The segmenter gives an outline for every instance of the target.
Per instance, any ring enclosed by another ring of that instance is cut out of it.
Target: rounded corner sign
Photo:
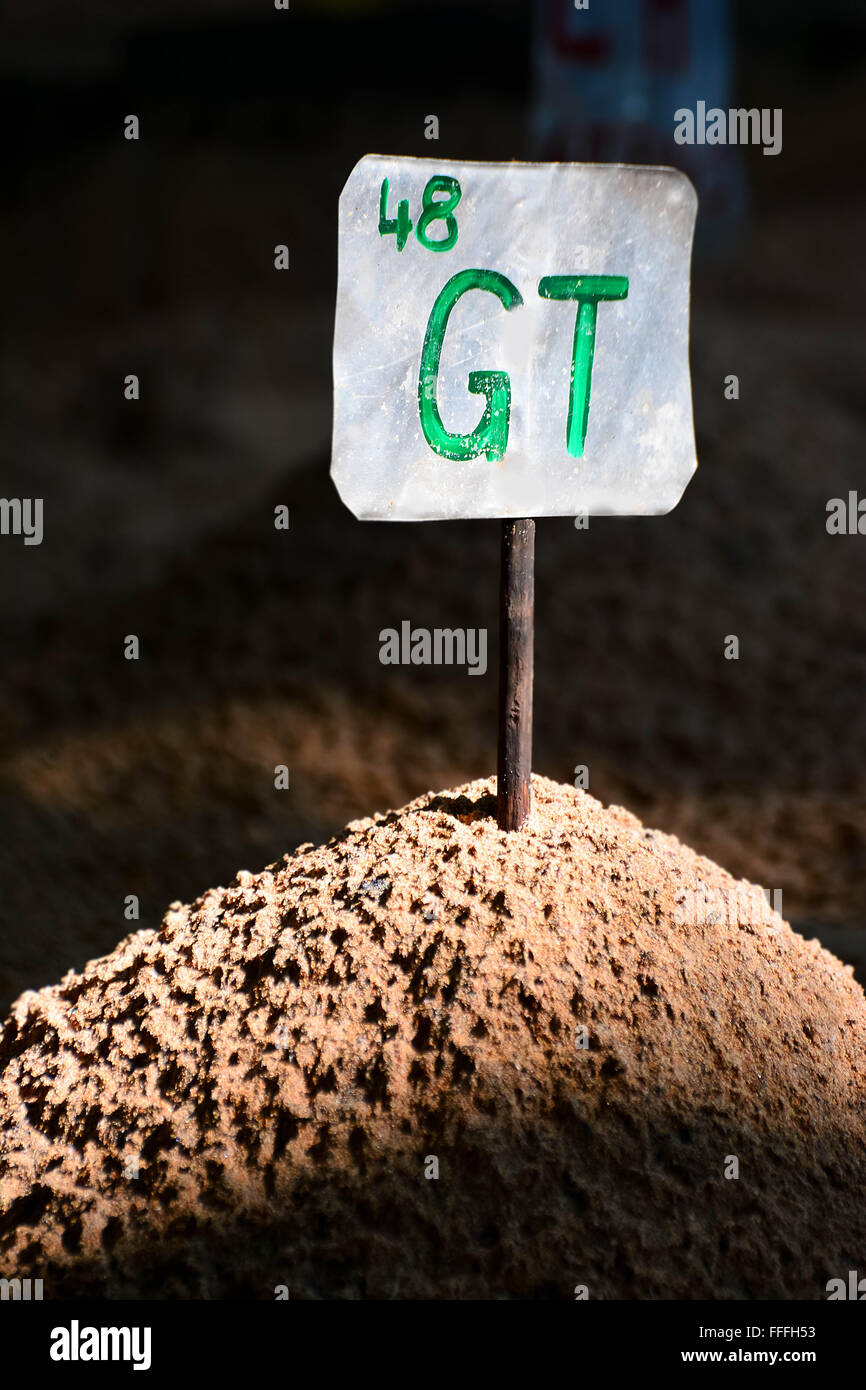
[[[591,514],[662,515],[675,507],[696,467],[688,349],[690,260],[697,202],[690,180],[676,169],[618,165],[476,163],[368,155],[355,166],[340,196],[338,293],[334,341],[334,410],[332,476],[344,503],[361,520],[422,520]]]

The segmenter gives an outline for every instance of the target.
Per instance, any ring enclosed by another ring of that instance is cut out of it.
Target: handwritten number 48
[[[457,180],[447,175],[434,175],[427,183],[422,194],[422,209],[415,228],[415,235],[421,245],[434,252],[448,251],[456,244],[458,237],[457,221],[453,214],[462,196],[462,191]],[[387,217],[387,207],[390,189],[389,180],[384,178],[380,189],[378,229],[380,236],[395,235],[398,253],[403,251],[413,227],[409,214],[408,199],[399,199],[396,217]],[[432,223],[440,220],[444,222],[447,234],[433,239],[428,236],[428,229]],[[445,197],[434,198],[434,195],[445,193]]]

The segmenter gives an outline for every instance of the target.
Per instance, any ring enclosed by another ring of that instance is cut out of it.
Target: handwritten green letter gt
[[[470,392],[486,396],[486,406],[476,429],[470,434],[453,434],[446,430],[437,406],[436,389],[442,348],[450,313],[464,292],[475,289],[495,294],[507,311],[524,303],[519,291],[506,276],[497,271],[485,269],[465,269],[449,279],[437,297],[428,322],[420,363],[418,395],[421,426],[427,443],[438,455],[455,460],[468,460],[484,453],[489,461],[501,460],[507,447],[511,404],[510,380],[507,371],[472,371],[467,379]],[[542,277],[537,288],[540,298],[577,303],[573,346],[566,440],[569,456],[583,457],[588,422],[598,302],[625,299],[628,293],[628,277],[607,275],[560,275]]]

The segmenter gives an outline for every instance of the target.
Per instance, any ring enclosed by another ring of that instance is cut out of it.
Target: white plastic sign
[[[697,198],[688,178],[674,169],[623,165],[461,163],[368,155],[355,166],[340,197],[338,294],[334,344],[334,413],[332,475],[344,503],[360,519],[401,520],[666,513],[678,502],[696,466],[688,355],[689,274]]]

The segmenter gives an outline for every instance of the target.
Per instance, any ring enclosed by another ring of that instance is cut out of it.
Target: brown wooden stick
[[[519,830],[528,819],[531,802],[531,772],[534,623],[534,572],[535,522],[531,519],[502,521],[500,597],[499,704],[497,815],[499,827],[505,831]]]

